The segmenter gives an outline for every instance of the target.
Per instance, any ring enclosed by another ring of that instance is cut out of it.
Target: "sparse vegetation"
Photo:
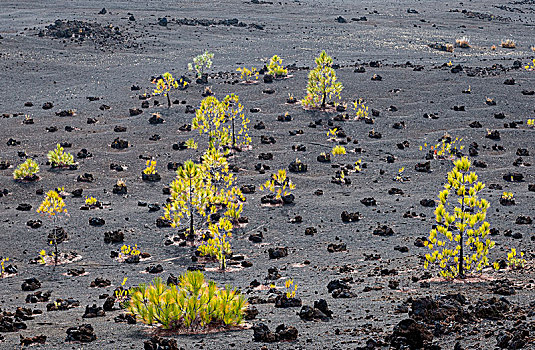
[[[307,94],[303,100],[301,101],[304,107],[325,109],[328,102],[333,98],[340,98],[340,94],[343,88],[342,84],[338,82],[335,71],[332,67],[333,63],[333,59],[324,51],[322,51],[319,57],[316,58],[315,62],[317,66],[310,72],[308,77]]]
[[[6,268],[5,263],[9,261],[9,258],[7,257],[2,257],[0,260],[0,278],[3,278],[5,275],[6,274],[5,269]]]
[[[282,196],[288,196],[291,194],[291,190],[294,190],[296,187],[292,182],[287,175],[286,170],[281,169],[276,172],[278,173],[272,174],[271,179],[267,180],[264,184],[260,186],[260,190],[267,190],[275,195],[275,199],[280,200],[282,199]]]
[[[334,156],[340,155],[344,155],[346,154],[346,150],[345,147],[340,145],[337,145],[332,148],[331,153]]]
[[[464,37],[457,39],[456,40],[456,45],[461,48],[471,48],[470,41],[467,37],[464,36]]]
[[[182,79],[178,81],[174,78],[172,74],[167,72],[160,77],[151,82],[156,85],[153,91],[153,95],[162,95],[166,97],[168,104],[168,108],[172,107],[171,106],[171,102],[170,95],[171,90],[181,88],[185,88],[188,83]]]
[[[511,49],[516,48],[516,44],[514,40],[510,39],[505,39],[507,40],[502,40],[501,45],[502,48],[507,48]]]
[[[57,146],[55,150],[51,151],[48,152],[47,157],[52,167],[67,167],[75,164],[73,155],[67,152],[65,152],[63,147],[59,144],[57,144]]]
[[[281,78],[286,76],[288,74],[288,70],[283,67],[282,64],[282,59],[277,55],[273,55],[275,56],[271,57],[267,65],[268,70],[267,74],[271,75],[277,78]]]
[[[223,289],[218,288],[214,281],[206,281],[201,271],[188,271],[179,278],[179,285],[167,285],[159,278],[154,279],[149,285],[143,284],[131,289],[130,294],[131,299],[127,307],[128,311],[145,324],[159,326],[165,329],[184,329],[190,331],[219,327],[226,327],[240,325],[244,319],[244,314],[247,304],[246,299],[237,290],[227,286]]]
[[[33,181],[38,179],[39,166],[33,159],[29,158],[26,161],[18,166],[13,173],[13,177],[15,180],[26,181]]]
[[[240,72],[240,76],[242,80],[246,83],[255,83],[258,78],[259,74],[256,68],[254,66],[250,69],[244,67],[242,68],[238,68],[237,71]]]
[[[359,120],[363,120],[368,118],[369,113],[368,112],[368,106],[366,106],[363,100],[361,99],[360,99],[353,102],[353,107],[355,115],[355,119]]]
[[[63,241],[63,237],[58,237],[59,228],[55,227],[57,220],[59,220],[59,216],[62,214],[67,215],[67,211],[65,203],[63,199],[57,191],[52,190],[47,192],[44,199],[37,210],[37,213],[46,214],[51,218],[53,223],[53,227],[52,232],[50,236],[50,244],[54,245],[54,265],[56,266],[58,263],[58,244]]]
[[[207,51],[204,52],[204,53],[197,56],[193,58],[193,63],[189,63],[188,66],[188,70],[193,71],[195,72],[196,76],[198,79],[202,79],[205,73],[205,70],[211,68],[212,64],[213,64],[212,59],[214,58],[214,54]]]
[[[156,168],[157,162],[158,161],[152,160],[147,160],[146,163],[146,167],[143,171],[143,174],[150,175],[156,174],[157,172]]]
[[[480,271],[489,264],[488,254],[495,244],[488,236],[490,232],[490,226],[486,219],[487,210],[490,205],[486,199],[479,199],[478,194],[484,187],[484,183],[478,182],[478,177],[474,172],[470,172],[471,163],[468,158],[464,157],[454,162],[454,168],[448,174],[447,182],[438,197],[440,202],[435,212],[437,226],[430,231],[429,237],[425,244],[433,252],[426,254],[425,269],[432,265],[438,265],[440,275],[448,279],[452,279],[457,277],[464,278],[466,274]],[[457,203],[457,200],[450,201],[450,196],[457,196],[459,206],[455,206],[451,215],[447,208],[452,203]]]
[[[524,268],[527,262],[524,258],[524,252],[520,252],[518,256],[517,251],[515,248],[511,248],[511,251],[508,253],[507,258],[507,266],[513,270],[519,270]]]

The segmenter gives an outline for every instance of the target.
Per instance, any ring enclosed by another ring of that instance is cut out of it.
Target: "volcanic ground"
[[[117,304],[99,309],[127,276],[127,287],[198,268],[220,285],[229,284],[241,290],[258,313],[240,330],[194,335],[166,334],[184,349],[535,349],[535,230],[532,222],[535,217],[535,129],[526,122],[535,115],[535,70],[525,68],[534,57],[535,7],[534,0],[417,1],[218,1],[4,1],[0,15],[0,219],[0,257],[9,257],[4,278],[0,279],[0,349],[12,349],[35,342],[41,349],[172,349],[163,345],[143,344],[157,332],[141,323],[129,324]],[[229,272],[218,272],[216,263],[197,258],[195,248],[175,243],[176,229],[157,225],[168,196],[166,189],[175,176],[175,166],[189,159],[199,160],[207,139],[187,129],[208,87],[219,100],[232,92],[238,95],[250,122],[251,148],[229,158],[239,187],[248,187],[243,214],[249,221],[233,233]],[[466,280],[445,281],[436,277],[436,270],[424,270],[424,255],[430,251],[423,245],[435,223],[434,209],[453,161],[436,157],[428,150],[445,138],[465,147],[452,157],[467,155],[485,188],[479,195],[491,202],[487,217],[496,245],[488,259],[503,266],[498,272],[490,266]],[[287,103],[290,95],[300,100],[305,94],[308,73],[322,49],[332,56],[337,77],[344,87],[337,110],[306,110],[298,103]],[[35,212],[47,191],[63,186],[69,216],[59,221],[69,238],[59,246],[60,253],[77,259],[55,267],[32,263],[43,249],[51,253],[47,238],[54,224]],[[293,204],[267,207],[260,199],[267,194],[258,187],[279,169],[286,169],[295,186]],[[258,84],[242,84],[237,67],[262,67],[277,53],[292,77],[267,83],[260,74]],[[192,81],[185,90],[172,90],[170,109],[164,96],[152,96],[152,78],[166,72]],[[186,65],[205,50],[215,53],[207,84],[198,84]],[[59,143],[76,158],[77,169],[51,170],[46,154]],[[29,157],[41,166],[39,182],[15,183],[12,171]],[[289,278],[298,284],[297,295],[304,307],[275,307],[275,300]],[[109,256],[123,245],[136,245],[151,256],[135,264],[122,263]],[[274,334],[281,323],[298,336],[269,343],[259,336],[262,323]],[[510,248],[525,252],[526,266],[518,271],[505,267]],[[360,161],[362,170],[348,174],[350,184],[332,182],[341,167]],[[147,158],[156,160],[160,182],[141,181]],[[361,98],[370,111],[367,120],[355,120],[352,102]],[[348,153],[319,163],[319,155],[342,143]],[[104,205],[101,209],[81,210],[86,196],[94,196]],[[80,344],[68,329],[90,324],[77,330],[97,339]],[[469,38],[471,48],[444,49],[463,36]],[[297,159],[308,166],[306,172],[290,172],[289,165]],[[192,137],[199,143],[199,150],[182,149],[181,143]],[[117,179],[126,182],[128,193],[113,193]],[[499,202],[503,192],[513,192],[515,205]],[[122,233],[122,242],[106,243],[113,233]],[[129,143],[126,149],[111,148],[116,139]],[[149,119],[157,112],[164,123],[150,124]],[[330,141],[327,132],[336,127],[339,136]],[[515,41],[515,49],[500,46],[507,39]],[[404,181],[395,180],[402,167]]]

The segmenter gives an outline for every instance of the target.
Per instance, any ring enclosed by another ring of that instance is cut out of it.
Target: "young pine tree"
[[[193,240],[195,237],[195,230],[194,219],[196,215],[202,218],[206,217],[208,208],[212,194],[211,187],[207,185],[201,166],[188,159],[182,167],[177,170],[177,175],[175,179],[170,185],[170,193],[171,191],[170,202],[166,205],[163,218],[171,221],[171,226],[175,228],[180,226],[182,219],[189,219],[189,231],[186,236]]]
[[[429,237],[425,244],[433,253],[426,254],[425,269],[431,264],[438,265],[440,269],[440,273],[444,278],[452,279],[457,277],[464,278],[466,274],[480,271],[489,264],[488,253],[494,247],[495,242],[488,238],[490,224],[486,221],[486,214],[490,204],[486,199],[479,199],[478,194],[484,187],[484,183],[478,182],[478,176],[473,172],[469,172],[471,164],[467,157],[454,161],[454,167],[448,174],[447,182],[438,197],[440,202],[435,212],[437,226],[430,231]]]
[[[343,88],[342,84],[337,81],[335,70],[332,68],[333,60],[325,51],[322,51],[320,55],[315,60],[317,67],[310,72],[308,77],[307,94],[305,98],[301,101],[304,107],[319,108],[317,107],[324,109],[329,100],[335,97],[340,98],[340,94]]]
[[[228,129],[225,125],[225,105],[213,96],[208,96],[202,100],[199,108],[196,112],[195,116],[192,121],[192,128],[199,131],[200,134],[207,133],[209,137],[209,148],[219,148],[230,143],[229,133]]]

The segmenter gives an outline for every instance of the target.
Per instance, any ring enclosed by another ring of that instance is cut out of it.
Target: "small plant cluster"
[[[126,245],[121,246],[119,256],[120,259],[125,259],[125,260],[131,257],[139,256],[141,253],[136,243],[134,246]]]
[[[255,67],[253,67],[250,69],[249,69],[245,67],[241,68],[238,68],[237,71],[240,72],[240,76],[243,81],[248,84],[257,82],[256,81],[257,78],[258,80],[259,73]]]
[[[97,205],[98,201],[97,199],[91,196],[90,197],[86,197],[85,202],[86,205],[89,206],[93,206]]]
[[[351,185],[351,180],[349,177],[350,174],[355,173],[360,173],[362,170],[362,160],[360,159],[353,164],[341,165],[339,169],[332,178],[330,182],[341,185]]]
[[[55,227],[56,223],[58,219],[61,214],[68,215],[65,202],[58,192],[63,192],[63,187],[57,191],[53,190],[47,192],[44,199],[37,210],[37,213],[46,214],[52,219],[53,223],[53,228],[51,236],[48,237],[52,239],[51,240],[50,244],[54,245],[55,252],[54,253],[54,265],[56,266],[58,262],[58,244],[63,241],[63,237],[58,237],[58,233],[60,230]],[[44,261],[44,257],[42,253],[41,255],[40,253],[42,261]],[[43,250],[41,253],[45,252]],[[46,251],[44,255],[46,255]]]
[[[9,261],[9,258],[7,257],[2,257],[0,260],[0,278],[3,278],[5,275],[6,274],[5,269],[5,263]]]
[[[273,55],[270,59],[267,65],[268,71],[267,69],[267,74],[271,75],[276,78],[282,78],[288,75],[288,70],[283,67],[282,63],[282,59],[277,55]]]
[[[201,135],[204,133],[209,134],[208,147],[218,149],[231,146],[236,147],[240,146],[245,147],[249,145],[251,141],[248,131],[248,125],[250,121],[243,112],[244,107],[239,102],[239,96],[232,94],[226,96],[221,102],[215,96],[209,96],[202,100],[201,104],[192,121],[192,128],[199,131]],[[191,140],[188,144],[192,147],[196,148],[196,144]],[[236,120],[240,121],[241,127],[237,128]]]
[[[535,127],[535,119],[533,118],[531,118],[527,120],[527,123],[528,127],[532,127],[531,128]]]
[[[535,58],[533,58],[525,67],[526,70],[530,70],[531,71],[535,70]]]
[[[469,48],[471,47],[469,38],[468,38],[465,36],[459,39],[456,39],[456,45],[461,48]]]
[[[149,285],[143,284],[130,290],[130,301],[126,309],[138,319],[151,326],[156,325],[168,330],[177,330],[196,331],[210,328],[236,326],[241,324],[244,319],[244,315],[247,304],[245,297],[235,289],[228,286],[219,289],[214,281],[206,280],[201,271],[188,271],[180,276],[178,285],[166,285],[160,278],[156,278]]]
[[[512,269],[515,270],[523,269],[525,266],[527,262],[524,258],[524,252],[520,252],[519,257],[515,248],[511,248],[511,251],[508,253],[507,258],[507,266]]]
[[[315,59],[316,67],[308,75],[307,94],[301,102],[304,107],[311,108],[318,108],[325,109],[329,101],[333,98],[340,98],[340,94],[343,88],[342,84],[338,82],[335,71],[332,67],[333,63],[333,59],[323,50],[320,55]]]
[[[65,152],[63,147],[58,143],[56,149],[48,152],[47,157],[52,167],[56,168],[57,167],[67,167],[75,164],[73,155],[67,152]]]
[[[345,147],[340,145],[337,145],[332,148],[331,153],[334,156],[341,155],[345,155],[347,152]]]
[[[129,299],[130,291],[131,293],[130,289],[126,289],[125,286],[128,279],[127,277],[124,277],[120,287],[116,289],[114,293],[115,299],[115,301],[119,303],[120,305],[125,306],[126,303]]]
[[[397,182],[403,182],[410,181],[410,177],[406,175],[405,174],[405,167],[403,167],[399,169],[397,174],[394,176],[393,180]]]
[[[293,298],[297,295],[296,294],[298,288],[298,284],[296,283],[294,283],[293,279],[289,279],[285,281],[286,295],[286,296],[288,299]]]
[[[368,106],[366,106],[363,100],[361,99],[360,99],[353,102],[353,107],[355,114],[355,119],[358,120],[364,120],[368,119],[369,114],[368,110]]]
[[[439,143],[430,146],[429,154],[432,159],[438,159],[442,160],[449,159],[454,159],[465,147],[459,143],[464,139],[458,137],[452,140],[452,139],[449,135],[445,134],[441,139]],[[428,147],[428,143],[424,143],[424,146],[420,146],[420,150],[423,150]]]
[[[39,252],[39,263],[43,265],[47,265],[46,264],[49,259],[53,259],[55,262],[57,258],[57,255],[53,252],[49,254],[44,249]]]
[[[507,40],[502,40],[501,44],[502,48],[508,48],[512,49],[516,47],[516,44],[514,40],[510,39],[505,39]]]
[[[21,181],[33,181],[38,179],[39,165],[32,159],[28,158],[25,162],[21,164],[14,170],[13,175],[13,179]]]
[[[85,199],[85,207],[81,208],[84,209],[91,209],[102,208],[102,203],[96,198],[92,196],[87,196]]]
[[[478,193],[484,188],[484,184],[478,181],[478,176],[473,172],[469,172],[471,164],[468,158],[464,157],[454,162],[454,167],[448,174],[447,182],[438,197],[440,202],[435,212],[437,226],[430,231],[428,241],[423,243],[433,252],[426,254],[425,269],[431,264],[438,265],[441,276],[448,279],[459,277],[464,278],[466,273],[478,272],[489,265],[488,252],[494,247],[495,242],[486,237],[490,234],[489,223],[485,221],[487,211],[490,205],[487,200],[478,198]],[[449,200],[450,196],[456,196],[459,205],[453,207],[453,213],[449,212],[447,208],[450,204]]]
[[[204,52],[204,53],[197,56],[193,58],[193,63],[189,63],[188,66],[188,70],[193,71],[194,71],[198,79],[200,79],[204,76],[205,72],[205,69],[207,69],[211,68],[213,62],[212,61],[214,54],[207,51]]]
[[[295,189],[296,187],[287,175],[286,170],[280,169],[274,174],[272,174],[271,179],[267,180],[263,185],[260,185],[260,190],[266,190],[272,193],[275,199],[282,202],[282,197],[291,195],[291,190]]]
[[[168,108],[172,107],[171,106],[171,102],[169,94],[172,89],[178,89],[179,87],[183,89],[189,84],[181,78],[178,82],[170,72],[166,72],[158,78],[151,82],[156,85],[153,91],[153,95],[162,95],[166,97],[168,104]]]
[[[146,168],[143,170],[143,174],[148,175],[153,175],[157,173],[156,166],[157,165],[157,161],[153,160],[147,160],[146,164]]]

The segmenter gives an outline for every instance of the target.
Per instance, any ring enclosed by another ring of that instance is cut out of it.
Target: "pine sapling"
[[[302,101],[303,106],[311,108],[318,108],[325,109],[328,102],[335,97],[340,98],[340,94],[343,88],[342,84],[338,82],[335,71],[332,67],[333,63],[333,59],[323,50],[318,58],[315,59],[316,67],[310,72],[308,77],[307,94]]]
[[[490,234],[489,224],[486,220],[486,214],[490,205],[488,200],[478,198],[478,193],[486,186],[478,181],[478,177],[474,172],[470,172],[471,163],[466,156],[454,162],[454,168],[448,173],[447,182],[439,195],[439,204],[435,211],[437,227],[430,231],[428,241],[423,243],[433,252],[426,255],[425,268],[432,264],[439,266],[441,276],[448,279],[452,279],[457,277],[464,278],[467,273],[479,272],[485,267],[489,265],[488,253],[496,243],[486,236]],[[455,201],[450,201],[450,197],[456,197]],[[449,211],[448,207],[453,207],[453,213]]]
[[[58,243],[60,243],[60,237],[56,236],[59,230],[56,227],[56,222],[59,218],[59,215],[63,214],[68,215],[65,203],[63,199],[56,190],[52,190],[47,192],[43,201],[37,210],[37,213],[47,214],[52,219],[53,223],[53,227],[51,239],[50,243],[54,245],[55,250],[54,261],[54,269],[58,262]]]

